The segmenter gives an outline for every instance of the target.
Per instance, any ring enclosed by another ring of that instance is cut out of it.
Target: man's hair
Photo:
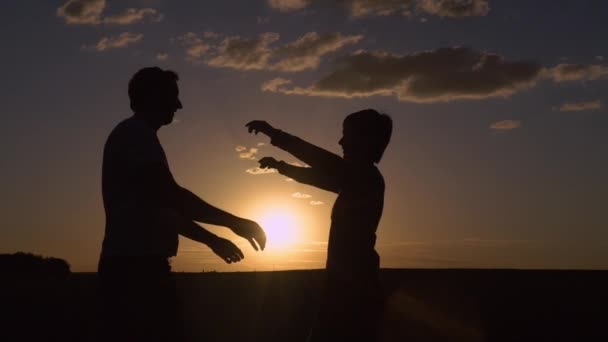
[[[348,115],[344,120],[343,125],[353,127],[357,130],[360,137],[367,140],[371,144],[374,162],[379,163],[390,140],[392,132],[392,120],[390,116],[386,114],[382,114],[373,109],[365,109]]]
[[[163,70],[158,67],[147,67],[141,69],[134,74],[129,83],[128,88],[128,92],[130,101],[130,105],[133,111],[139,111],[146,110],[154,106],[155,101],[164,96],[171,86],[179,80],[179,76],[176,72],[169,70]]]

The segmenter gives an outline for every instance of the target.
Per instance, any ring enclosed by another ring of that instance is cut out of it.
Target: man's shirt
[[[102,249],[102,256],[174,256],[177,252],[178,234],[172,218],[177,214],[169,208],[163,208],[149,197],[150,189],[145,188],[141,179],[146,171],[146,167],[161,163],[169,169],[165,153],[159,141],[155,130],[142,120],[131,116],[117,125],[107,139],[104,149],[102,173],[102,191],[106,217],[105,234]]]

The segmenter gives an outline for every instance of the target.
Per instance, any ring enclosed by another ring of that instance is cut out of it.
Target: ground
[[[608,340],[608,320],[605,309],[608,302],[608,271],[474,270],[451,269],[383,269],[381,274],[386,298],[385,311],[382,318],[382,339],[386,341],[592,341]],[[175,273],[182,305],[186,335],[190,341],[303,341],[314,316],[322,286],[323,270],[302,271],[215,273]],[[95,341],[98,319],[97,275],[93,273],[73,273],[66,279],[5,279],[1,280],[3,311],[9,315],[3,321],[0,340],[71,341]]]

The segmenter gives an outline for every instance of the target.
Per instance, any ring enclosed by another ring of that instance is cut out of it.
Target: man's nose
[[[178,109],[182,109],[183,107],[181,102],[178,98],[177,103],[177,107]]]

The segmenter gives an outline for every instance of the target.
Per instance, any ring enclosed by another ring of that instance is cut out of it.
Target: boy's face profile
[[[343,156],[345,160],[356,161],[373,161],[373,158],[369,157],[371,155],[369,149],[370,147],[363,138],[364,136],[363,128],[357,127],[351,124],[343,124],[343,135],[339,142],[343,150]]]

